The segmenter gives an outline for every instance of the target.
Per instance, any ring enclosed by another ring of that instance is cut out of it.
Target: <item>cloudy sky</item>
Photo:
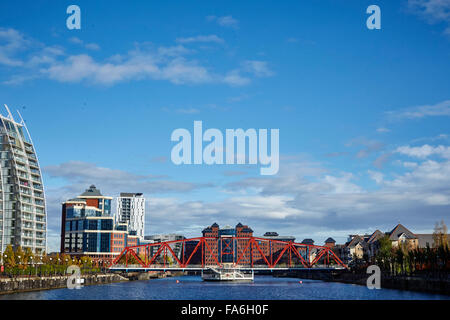
[[[81,193],[93,183],[106,195],[116,196],[121,192],[143,192],[147,199],[146,234],[177,232],[196,237],[204,227],[216,222],[222,225],[249,224],[258,236],[267,231],[296,236],[299,241],[308,237],[321,244],[330,235],[342,244],[348,234],[391,230],[399,221],[416,233],[432,232],[435,222],[449,217],[450,208],[450,0],[376,1],[381,9],[381,30],[368,30],[366,9],[373,1],[287,1],[283,2],[201,1],[194,5],[188,1],[152,2],[76,1],[81,9],[81,30],[68,30],[66,25],[68,1],[1,1],[0,6],[0,101],[23,114],[34,141],[43,171],[48,211],[49,251],[58,250],[61,202]],[[172,130],[182,127],[192,131],[194,120],[202,120],[204,128],[280,129],[280,170],[276,176],[262,176],[256,165],[174,165],[170,159]]]

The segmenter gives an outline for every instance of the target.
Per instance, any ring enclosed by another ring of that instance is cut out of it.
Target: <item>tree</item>
[[[61,254],[61,258],[60,258],[62,262],[63,265],[68,266],[72,265],[73,263],[72,259],[71,259],[70,255],[66,254],[62,253],[64,254]]]
[[[382,268],[391,270],[392,254],[392,245],[391,241],[387,235],[386,235],[377,240],[379,244],[379,249],[376,257],[377,263],[378,265],[382,266]]]
[[[16,261],[19,265],[23,265],[25,262],[25,253],[20,245],[16,248],[15,253],[15,257]]]
[[[15,255],[13,250],[12,245],[8,245],[3,253],[3,259],[5,266],[10,267],[14,267],[16,264]]]
[[[444,221],[442,219],[440,223],[436,223],[433,234],[434,247],[436,248],[443,247],[447,247],[448,245],[447,231],[448,231]]]
[[[32,248],[26,248],[24,255],[24,259],[26,263],[32,263],[33,259],[34,259],[34,255],[31,249]]]

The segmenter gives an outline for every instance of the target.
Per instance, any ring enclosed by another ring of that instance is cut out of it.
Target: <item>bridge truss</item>
[[[117,258],[113,260],[109,268],[112,269],[133,267],[133,269],[203,269],[209,267],[229,267],[258,269],[263,268],[303,268],[307,269],[322,266],[329,268],[348,268],[334,252],[329,247],[290,242],[280,240],[254,237],[220,236],[222,237],[201,237],[125,247]]]

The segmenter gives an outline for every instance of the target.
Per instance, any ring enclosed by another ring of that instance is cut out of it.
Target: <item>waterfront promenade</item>
[[[4,278],[0,278],[0,295],[19,292],[34,291],[63,288],[67,288],[67,281],[70,276],[55,276],[37,277],[33,276],[31,277],[19,276],[21,277]],[[115,282],[128,281],[128,278],[115,274],[96,274],[92,275],[83,275],[84,283],[83,285],[95,285],[111,283]]]

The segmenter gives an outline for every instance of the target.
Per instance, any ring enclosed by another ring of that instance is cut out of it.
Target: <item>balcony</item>
[[[32,160],[29,160],[29,164],[31,168],[32,167],[39,168],[37,162]]]
[[[29,195],[31,196],[32,194],[30,190],[26,189],[21,187],[20,189],[20,193],[24,194]]]
[[[44,199],[43,198],[43,194],[40,192],[38,192],[34,191],[34,196],[40,198]]]
[[[25,144],[25,147],[26,151],[34,153],[34,151],[32,147]]]
[[[44,209],[40,208],[36,207],[38,208],[35,208],[37,214],[44,214],[45,213]]]
[[[30,171],[33,173],[40,175],[40,171],[36,169],[32,168],[30,168]]]
[[[30,187],[30,183],[27,181],[19,180],[19,184],[23,186]]]

